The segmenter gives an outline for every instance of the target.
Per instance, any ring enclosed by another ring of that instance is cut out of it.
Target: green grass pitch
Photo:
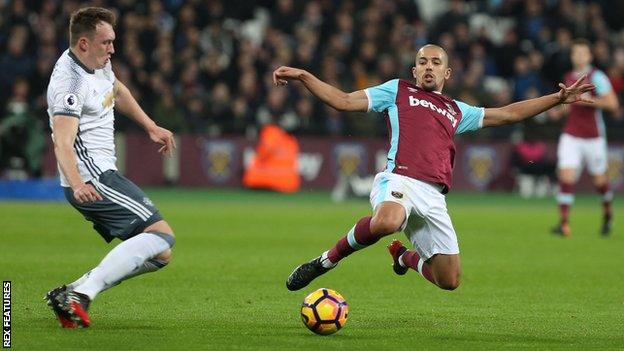
[[[385,247],[393,237],[404,238],[401,233],[385,238],[374,246],[357,253],[301,291],[292,293],[285,288],[285,279],[295,266],[327,249],[370,209],[367,200],[353,200],[339,204],[331,203],[327,193],[304,193],[285,195],[256,192],[210,190],[148,189],[148,193],[178,234],[172,264],[160,272],[137,277],[99,295],[91,307],[92,328],[77,330],[62,330],[41,298],[48,289],[71,281],[96,264],[111,249],[67,203],[0,202],[2,219],[0,278],[12,281],[13,348],[17,350],[433,350],[624,350],[624,224],[616,222],[615,235],[607,239],[598,236],[600,210],[598,196],[579,196],[572,212],[573,237],[563,239],[547,233],[558,218],[553,200],[525,200],[506,194],[450,194],[446,200],[459,238],[463,267],[461,287],[452,293],[435,288],[412,270],[402,278],[393,274]],[[305,295],[319,287],[331,287],[345,296],[351,308],[346,328],[329,337],[315,336],[302,325],[298,310]]]

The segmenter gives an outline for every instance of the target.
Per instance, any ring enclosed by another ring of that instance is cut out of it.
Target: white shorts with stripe
[[[604,174],[607,170],[608,161],[607,158],[607,143],[605,137],[591,138],[581,138],[575,137],[564,132],[559,139],[557,152],[558,160],[558,169],[569,168],[573,168],[577,170],[579,175],[583,166],[586,165],[589,173],[592,175],[597,175]]]
[[[445,196],[440,192],[441,186],[421,181],[408,177],[387,172],[381,172],[376,175],[370,197],[370,201],[374,211],[382,202],[389,201],[401,204],[404,208],[406,213],[406,220],[403,225],[402,229],[421,257],[426,260],[437,254],[459,254],[458,240],[446,207]]]

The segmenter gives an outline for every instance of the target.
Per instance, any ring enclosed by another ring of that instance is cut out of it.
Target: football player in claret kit
[[[609,188],[607,173],[607,166],[608,162],[606,133],[602,114],[602,110],[607,110],[617,116],[619,108],[619,102],[607,76],[601,71],[591,65],[592,57],[589,41],[579,39],[573,42],[571,53],[571,61],[574,69],[564,76],[564,83],[569,84],[582,76],[586,76],[588,81],[595,85],[596,89],[592,92],[594,103],[588,104],[583,102],[569,106],[563,132],[560,137],[557,151],[558,163],[559,191],[557,195],[557,201],[559,206],[560,220],[559,224],[554,228],[553,232],[564,236],[572,235],[569,220],[570,208],[574,201],[573,186],[581,172],[584,163],[592,178],[593,184],[602,197],[603,216],[602,221],[601,234],[606,236],[610,233],[613,221],[612,208],[611,208],[613,193]]]
[[[93,224],[94,229],[109,243],[116,238],[123,240],[107,254],[97,266],[72,283],[54,289],[45,294],[45,299],[56,315],[62,327],[72,328],[89,326],[91,322],[87,311],[91,302],[98,293],[136,275],[155,271],[170,263],[174,241],[173,231],[150,200],[137,186],[117,172],[114,145],[114,107],[128,116],[145,129],[152,141],[161,145],[159,152],[169,155],[175,146],[172,132],[158,126],[146,115],[125,85],[116,79],[111,67],[110,57],[114,52],[115,33],[113,29],[115,18],[111,11],[101,8],[90,7],[78,10],[72,14],[70,21],[70,48],[61,55],[53,70],[47,92],[48,111],[61,182],[68,202]],[[71,241],[69,237],[67,249],[71,250]],[[72,250],[66,256],[71,261]]]
[[[451,177],[455,154],[454,135],[488,127],[519,122],[558,105],[591,100],[581,95],[595,88],[592,84],[582,83],[584,76],[568,86],[559,83],[560,90],[556,93],[495,108],[474,107],[441,94],[445,82],[451,75],[448,56],[444,49],[436,45],[428,44],[418,50],[412,72],[415,81],[395,79],[367,89],[346,93],[320,80],[305,70],[282,66],[274,71],[274,83],[279,86],[287,84],[288,80],[298,80],[319,99],[336,109],[344,111],[368,111],[383,112],[389,127],[389,147],[386,169],[376,175],[370,199],[374,214],[362,218],[331,248],[312,260],[297,267],[288,278],[286,283],[288,290],[298,290],[308,285],[312,280],[336,266],[339,261],[356,251],[372,245],[385,236],[403,230],[413,244],[414,250],[409,250],[397,239],[388,246],[393,262],[394,272],[403,275],[411,268],[442,289],[453,290],[459,286],[460,262],[458,241],[446,207],[445,196],[451,186]]]

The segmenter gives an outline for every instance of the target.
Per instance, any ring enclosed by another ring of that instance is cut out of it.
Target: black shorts
[[[143,232],[145,228],[163,219],[158,210],[141,189],[129,180],[113,170],[108,170],[100,175],[98,179],[87,182],[93,185],[103,198],[104,200],[80,204],[74,198],[72,189],[68,187],[64,188],[65,197],[70,203],[75,208],[89,221],[93,223],[93,227],[108,243],[115,238],[125,240]]]

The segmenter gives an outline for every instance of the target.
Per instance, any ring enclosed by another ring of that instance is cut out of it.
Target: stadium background
[[[115,125],[120,133],[117,142],[120,169],[140,185],[239,186],[243,164],[253,150],[259,128],[268,123],[276,123],[299,139],[301,146],[300,166],[304,188],[330,188],[341,173],[371,174],[383,167],[386,132],[385,120],[376,114],[343,114],[321,104],[297,83],[286,89],[274,89],[270,73],[281,64],[304,68],[349,92],[399,77],[409,78],[415,50],[426,42],[437,42],[449,51],[453,73],[444,93],[474,105],[495,107],[553,91],[564,72],[570,69],[569,52],[572,39],[583,36],[592,42],[596,66],[607,73],[620,99],[624,93],[624,35],[623,2],[613,1],[403,1],[292,1],[230,1],[128,0],[120,1],[93,1],[88,4],[112,8],[119,16],[113,61],[117,77],[130,87],[138,101],[155,121],[177,133],[180,146],[177,158],[163,162],[144,141],[146,137],[128,118],[118,117]],[[78,1],[17,1],[0,1],[0,123],[0,173],[4,179],[55,177],[57,172],[50,140],[45,94],[53,64],[68,43],[67,26],[70,12],[85,4]],[[547,142],[549,161],[554,162],[554,147],[562,125],[546,113],[522,124],[489,129],[459,138],[454,187],[459,190],[514,189],[515,168],[510,163],[514,145],[521,140]],[[624,124],[606,116],[607,135],[611,143],[609,172],[613,188],[621,191],[624,180]],[[592,190],[586,178],[579,189]]]

